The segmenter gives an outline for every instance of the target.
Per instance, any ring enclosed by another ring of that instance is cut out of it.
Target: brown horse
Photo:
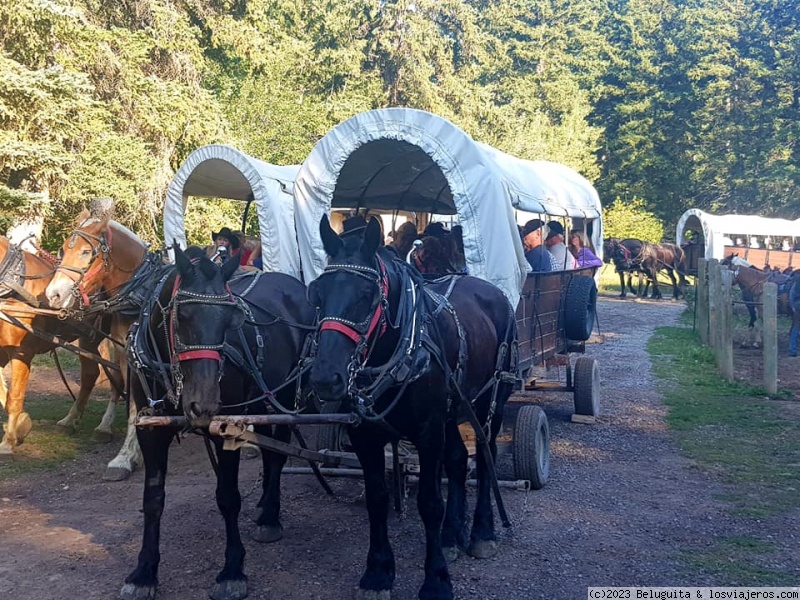
[[[750,318],[748,326],[748,342],[755,347],[760,347],[761,339],[759,322],[761,318],[761,306],[764,284],[768,282],[776,283],[778,287],[778,313],[783,314],[791,314],[788,299],[788,288],[787,284],[790,280],[790,276],[770,271],[762,271],[737,255],[733,254],[720,261],[720,265],[729,267],[733,274],[733,282],[739,285],[742,294],[742,298],[747,308]]]
[[[31,312],[28,302],[38,303],[44,300],[44,292],[53,275],[54,266],[42,258],[21,250],[4,237],[0,236],[0,325],[0,370],[11,363],[11,387],[7,389],[4,377],[0,371],[0,402],[9,417],[0,447],[0,458],[13,457],[14,447],[22,443],[32,427],[30,416],[23,409],[32,360],[35,355],[51,351],[56,345],[45,338],[55,336],[70,342],[79,338],[79,332],[68,322],[55,317]],[[79,394],[67,417],[58,423],[60,427],[71,430],[77,427],[99,373],[99,366],[93,361],[80,356],[81,373]],[[106,441],[110,440],[112,423],[114,418],[116,395],[112,387],[112,396],[100,425],[95,430],[96,438]],[[80,338],[79,346],[96,354],[102,336]],[[33,334],[17,324],[39,331],[42,337]]]
[[[145,245],[137,236],[122,225],[110,219],[110,215],[94,216],[84,209],[77,219],[76,228],[63,243],[61,250],[61,261],[54,276],[46,289],[46,295],[51,307],[58,309],[71,308],[78,299],[83,309],[97,307],[97,301],[101,300],[104,312],[111,314],[111,334],[114,339],[124,340],[131,325],[138,315],[141,299],[137,294],[142,294],[151,269],[158,260],[148,253]],[[118,454],[108,465],[104,478],[108,480],[126,479],[142,461],[133,423],[135,408],[131,402],[126,438]],[[127,378],[127,356],[120,352],[123,377]]]

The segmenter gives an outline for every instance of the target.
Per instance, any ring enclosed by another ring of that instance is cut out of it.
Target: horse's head
[[[54,275],[46,290],[46,296],[51,306],[58,309],[71,307],[78,297],[84,305],[89,304],[89,297],[104,287],[108,289],[116,287],[125,280],[129,279],[146,254],[146,246],[137,236],[119,224],[111,220],[109,212],[101,216],[92,215],[86,209],[77,218],[76,227],[64,242],[59,252],[59,261]]]
[[[227,283],[239,264],[231,259],[219,266],[199,252],[192,259],[189,253],[184,253],[176,244],[175,251],[177,274],[172,290],[171,311],[167,328],[170,359],[182,399],[183,411],[194,426],[207,425],[208,419],[220,410],[220,390],[219,385],[222,363],[222,350],[227,330],[242,327],[244,313],[232,296]]]
[[[60,260],[55,273],[46,290],[46,297],[53,308],[69,308],[80,297],[88,305],[88,296],[97,292],[101,288],[109,260],[111,238],[108,225],[110,218],[108,214],[99,217],[91,215],[88,210],[84,210],[77,219],[76,227],[64,242],[59,253]]]
[[[385,264],[376,254],[381,240],[381,229],[377,219],[371,219],[362,236],[354,233],[340,238],[330,226],[327,216],[323,216],[319,227],[324,247],[329,257],[329,263],[322,275],[310,284],[308,290],[309,302],[319,310],[319,336],[317,352],[310,375],[311,384],[322,402],[333,402],[345,399],[351,383],[350,378],[365,359],[369,345],[379,336],[388,305],[388,282]]]
[[[615,238],[605,238],[603,241],[603,251],[604,259],[606,263],[611,263],[612,259],[618,240]]]

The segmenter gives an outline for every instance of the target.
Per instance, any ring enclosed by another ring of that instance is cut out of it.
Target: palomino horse
[[[35,355],[51,351],[55,347],[51,336],[58,336],[62,341],[69,342],[79,338],[81,332],[67,322],[56,317],[31,312],[27,303],[42,301],[44,292],[53,275],[53,265],[40,257],[21,250],[4,237],[0,236],[0,309],[0,370],[11,362],[11,385],[9,390],[0,371],[0,403],[8,415],[5,431],[0,447],[0,458],[13,456],[13,448],[22,443],[32,426],[30,417],[23,409],[32,360]],[[72,431],[77,427],[99,373],[98,363],[81,356],[80,392],[67,417],[57,423],[60,427]],[[102,420],[95,430],[96,439],[106,441],[111,440],[116,401],[120,398],[114,389],[122,389],[121,383],[112,386],[112,395]],[[78,346],[97,355],[102,336],[80,337]],[[18,324],[40,332],[38,337]]]
[[[162,262],[158,255],[148,254],[146,246],[136,235],[120,224],[110,219],[109,215],[95,216],[84,210],[77,220],[76,228],[67,238],[61,248],[61,261],[55,274],[46,289],[46,295],[51,307],[58,309],[69,309],[78,301],[82,309],[88,312],[95,310],[111,315],[111,336],[117,340],[124,340],[139,311],[147,283],[152,273]],[[135,409],[131,403],[125,441],[117,455],[108,465],[104,478],[108,480],[123,480],[142,462],[133,424]],[[120,351],[122,376],[127,378],[127,357]]]
[[[426,548],[424,581],[418,596],[424,599],[453,599],[453,591],[445,555],[454,558],[464,545],[474,557],[489,557],[497,551],[491,495],[493,458],[496,453],[495,439],[501,423],[504,404],[512,391],[515,366],[516,324],[513,310],[503,293],[490,283],[468,276],[456,276],[445,282],[425,286],[415,269],[380,246],[381,229],[374,217],[362,233],[338,237],[324,216],[319,229],[330,261],[323,274],[308,286],[309,300],[320,309],[319,346],[311,371],[311,383],[326,409],[341,403],[361,416],[359,425],[348,427],[349,438],[363,468],[370,530],[366,567],[358,587],[367,598],[388,598],[395,578],[395,562],[387,531],[388,493],[385,478],[384,445],[403,439],[412,441],[419,454],[420,476],[417,504],[425,529]],[[470,419],[485,451],[477,453],[478,496],[469,543],[465,538],[467,453],[457,427],[459,417]],[[442,502],[440,468],[443,462],[449,483],[446,509]]]
[[[184,253],[176,246],[176,267],[167,266],[130,336],[130,347],[137,373],[131,380],[131,396],[138,410],[158,415],[185,415],[191,428],[207,429],[211,417],[217,414],[262,414],[270,412],[296,413],[304,409],[305,389],[301,384],[304,371],[300,364],[307,337],[315,330],[315,312],[306,300],[305,287],[300,281],[281,273],[258,273],[230,280],[238,261],[228,260],[220,267],[209,260],[198,247]],[[137,434],[144,457],[145,470],[143,503],[144,523],[143,540],[136,567],[127,578],[121,594],[123,600],[138,600],[155,597],[159,564],[160,524],[165,502],[165,484],[169,447],[179,430],[172,426],[140,427]],[[216,502],[225,522],[226,535],[225,564],[209,597],[215,600],[237,600],[247,596],[247,579],[243,571],[245,553],[238,524],[241,502],[238,481],[240,450],[224,450],[221,438],[213,436],[217,460]],[[263,482],[254,538],[262,542],[276,541],[283,536],[280,521],[280,476],[287,455],[262,450]],[[255,432],[271,436],[284,443],[289,442],[290,430],[284,426],[257,426]]]

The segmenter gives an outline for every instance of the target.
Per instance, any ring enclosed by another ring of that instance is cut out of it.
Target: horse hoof
[[[248,595],[247,588],[247,580],[227,580],[222,582],[216,583],[210,595],[211,600],[239,600],[243,599]]]
[[[70,436],[75,434],[77,432],[77,428],[71,424],[62,424],[61,422],[57,422],[55,427],[56,431],[61,434]]]
[[[257,458],[261,456],[261,451],[259,447],[252,444],[245,444],[241,450],[241,458],[245,460],[251,460]]]
[[[493,540],[477,540],[472,542],[468,550],[469,555],[475,558],[482,559],[486,559],[494,557],[497,552],[497,543]]]
[[[354,600],[391,600],[391,590],[365,590],[357,587],[354,594]]]
[[[281,540],[283,536],[283,527],[279,525],[277,526],[259,526],[253,531],[252,536],[255,541],[262,543],[272,543]]]
[[[92,436],[93,441],[100,443],[110,443],[113,439],[113,433],[109,431],[99,430],[94,429]]]
[[[32,428],[32,422],[28,413],[23,412],[18,415],[16,426],[17,445],[21,444],[26,436],[29,434]]]
[[[11,445],[4,441],[0,445],[0,462],[5,462],[13,460],[14,455],[13,454],[13,449]]]
[[[156,586],[144,586],[140,587],[130,583],[126,583],[121,590],[120,595],[120,600],[154,600],[156,597]]]
[[[131,470],[123,467],[108,467],[103,475],[102,479],[106,481],[122,481],[127,479],[131,474]]]
[[[456,561],[459,557],[460,553],[458,547],[443,547],[442,551],[446,561],[450,564]]]

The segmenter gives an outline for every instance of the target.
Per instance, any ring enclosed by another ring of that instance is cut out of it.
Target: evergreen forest
[[[108,195],[117,199],[117,218],[149,241],[158,241],[165,190],[175,170],[192,150],[209,143],[228,143],[270,163],[298,165],[327,130],[357,112],[388,106],[408,106],[434,112],[456,123],[476,139],[520,157],[564,162],[593,181],[604,204],[637,201],[669,226],[688,208],[800,218],[800,0],[3,0],[0,4],[0,230],[21,216],[44,215],[49,248],[72,228],[72,220],[89,198]]]

